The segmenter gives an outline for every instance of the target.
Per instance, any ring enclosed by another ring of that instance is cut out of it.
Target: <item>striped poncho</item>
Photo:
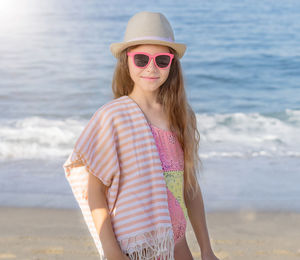
[[[87,198],[83,195],[87,193],[88,174],[91,173],[99,178],[105,185],[109,186],[107,194],[107,201],[113,229],[122,251],[132,259],[138,256],[138,259],[174,259],[174,240],[170,216],[168,208],[167,189],[159,154],[148,121],[140,108],[129,96],[122,96],[107,103],[96,111],[79,137],[72,152],[64,165],[65,174],[82,212],[84,219],[93,238],[100,255],[100,259],[106,259],[92,217]]]

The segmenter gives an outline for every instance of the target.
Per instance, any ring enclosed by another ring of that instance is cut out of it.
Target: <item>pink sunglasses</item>
[[[128,52],[127,55],[132,57],[134,65],[139,68],[144,68],[148,66],[152,58],[154,61],[154,63],[157,68],[162,69],[168,69],[171,64],[174,55],[170,53],[158,53],[154,55],[144,52]]]

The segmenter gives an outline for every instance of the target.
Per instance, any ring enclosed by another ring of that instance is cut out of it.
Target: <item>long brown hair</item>
[[[187,100],[181,66],[176,51],[169,47],[170,52],[174,55],[167,80],[160,87],[157,100],[163,107],[167,114],[168,122],[171,129],[175,132],[184,153],[184,193],[190,197],[192,194],[192,198],[195,196],[199,186],[195,185],[197,181],[197,176],[202,166],[198,153],[200,139],[200,135],[197,129],[197,123],[195,114],[192,109]],[[117,62],[112,83],[112,89],[115,98],[130,94],[134,88],[134,83],[130,76],[126,52],[138,46],[132,46],[121,53]]]

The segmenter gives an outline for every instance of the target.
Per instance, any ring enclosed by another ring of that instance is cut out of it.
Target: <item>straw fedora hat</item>
[[[131,46],[142,44],[153,44],[167,46],[173,48],[177,53],[180,59],[184,54],[186,49],[186,45],[181,43],[175,43],[174,35],[173,30],[170,24],[164,15],[160,13],[148,12],[139,12],[132,17],[128,22],[123,42],[119,43],[113,43],[110,45],[110,49],[113,55],[118,58],[121,52],[125,49]]]

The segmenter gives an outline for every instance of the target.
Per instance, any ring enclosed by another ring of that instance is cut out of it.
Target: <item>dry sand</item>
[[[27,208],[12,208],[2,207],[0,210],[0,259],[42,260],[51,259],[77,260],[82,259],[97,260],[99,259],[97,251],[79,210],[57,209]],[[300,213],[276,212],[256,212],[246,211],[244,212],[220,212],[206,213],[208,227],[210,235],[212,246],[216,255],[221,259],[230,259],[235,260],[239,259],[248,260],[260,259],[269,260],[285,260],[300,259]],[[201,259],[199,246],[197,244],[189,223],[187,234],[188,242],[195,259]]]

